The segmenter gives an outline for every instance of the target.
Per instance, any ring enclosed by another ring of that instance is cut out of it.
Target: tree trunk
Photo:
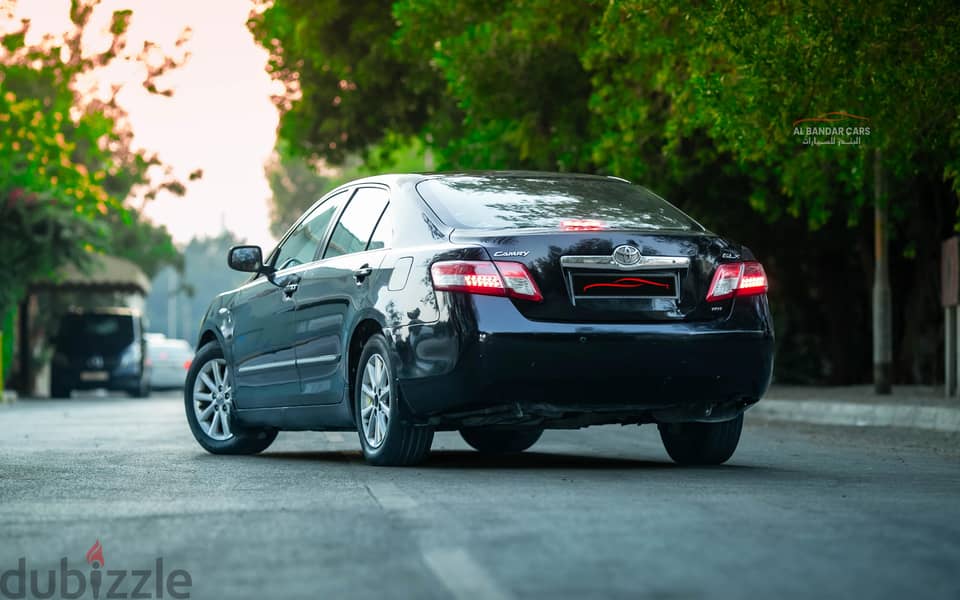
[[[25,397],[32,395],[33,389],[33,375],[32,371],[33,363],[29,336],[30,330],[30,297],[29,292],[25,299],[20,303],[18,319],[19,332],[17,337],[18,351],[18,392]]]
[[[892,374],[892,327],[891,294],[889,278],[888,237],[888,203],[885,194],[881,149],[876,149],[874,155],[875,229],[875,270],[873,288],[873,352],[875,393],[880,394],[890,394]]]

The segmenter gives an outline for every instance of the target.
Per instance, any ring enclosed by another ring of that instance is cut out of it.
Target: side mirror
[[[258,273],[264,271],[261,247],[245,245],[243,246],[235,246],[230,249],[228,255],[228,263],[229,267],[237,271]]]

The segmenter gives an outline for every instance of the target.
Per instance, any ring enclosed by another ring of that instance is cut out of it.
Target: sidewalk
[[[895,386],[890,396],[876,396],[871,385],[833,387],[809,386],[786,386],[774,385],[759,403],[749,410],[750,414],[773,420],[795,421],[816,424],[859,426],[905,427],[951,432],[960,432],[960,399],[943,397],[943,387],[917,386]]]

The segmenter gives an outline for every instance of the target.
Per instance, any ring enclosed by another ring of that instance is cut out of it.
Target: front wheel
[[[744,418],[742,414],[731,420],[719,422],[698,422],[662,424],[658,426],[662,442],[667,452],[675,462],[685,465],[718,465],[727,461],[735,453],[740,437]]]
[[[414,425],[406,420],[400,400],[398,385],[385,338],[380,334],[375,334],[364,345],[358,366],[354,388],[354,403],[357,428],[364,455],[368,463],[379,466],[409,466],[422,462],[429,453],[433,438],[433,430],[427,427]]]
[[[214,341],[200,348],[188,372],[184,389],[186,417],[191,430],[198,443],[206,450],[214,454],[256,454],[268,448],[277,436],[276,429],[242,428],[233,420],[233,384],[228,366],[221,349]]]
[[[528,449],[538,441],[544,431],[540,428],[524,429],[465,428],[460,431],[462,438],[473,448],[484,454],[507,454],[518,453]]]

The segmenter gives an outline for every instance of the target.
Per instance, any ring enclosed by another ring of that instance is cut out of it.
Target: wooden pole
[[[944,308],[945,328],[944,326],[945,344],[945,395],[948,397],[952,396],[957,387],[958,360],[957,353],[957,339],[958,327],[956,319],[957,315],[957,308],[953,306],[948,306]]]

